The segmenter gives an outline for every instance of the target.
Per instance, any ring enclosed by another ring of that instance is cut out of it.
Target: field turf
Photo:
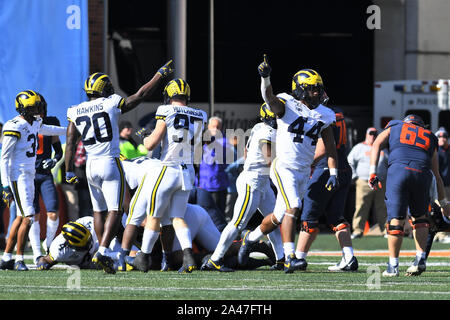
[[[176,272],[150,271],[146,273],[135,271],[110,275],[98,270],[80,270],[60,267],[47,271],[31,270],[27,272],[0,271],[0,300],[166,300],[191,301],[220,300],[261,301],[294,300],[450,300],[450,245],[436,243],[433,248],[433,255],[428,259],[427,270],[420,277],[405,277],[404,273],[413,259],[414,247],[412,239],[405,238],[403,248],[405,255],[400,256],[400,277],[386,278],[381,276],[387,261],[386,239],[379,237],[367,237],[353,241],[360,267],[357,272],[347,273],[332,273],[327,271],[327,267],[334,264],[340,259],[338,247],[332,235],[321,234],[313,245],[308,261],[309,265],[306,271],[287,274],[281,271],[271,271],[266,267],[251,271],[237,271],[233,273],[204,272],[195,271],[191,274],[180,275]],[[25,261],[31,265],[32,261]]]

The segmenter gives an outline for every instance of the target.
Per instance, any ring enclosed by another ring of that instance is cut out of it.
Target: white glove
[[[42,165],[43,169],[51,169],[56,165],[57,161],[56,159],[52,158],[51,159],[47,159],[42,162]]]

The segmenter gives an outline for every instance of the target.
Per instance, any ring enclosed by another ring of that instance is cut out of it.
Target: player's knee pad
[[[390,221],[386,224],[386,228],[387,234],[391,235],[404,236],[404,226],[400,225],[392,225],[391,226]]]
[[[317,222],[314,222],[302,221],[301,231],[311,234],[317,234],[320,230]]]
[[[413,230],[421,228],[429,228],[429,223],[428,219],[424,218],[420,218],[418,219],[414,219],[416,220],[409,219],[409,222]]]
[[[350,229],[350,224],[348,222],[344,221],[340,222],[337,226],[333,226],[332,224],[332,229],[335,233],[336,232],[343,230],[347,228]]]

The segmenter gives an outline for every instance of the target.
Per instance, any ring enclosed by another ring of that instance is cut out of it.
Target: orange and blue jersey
[[[431,159],[438,145],[437,137],[429,130],[411,123],[407,123],[402,121],[395,120],[388,123],[385,129],[390,128],[388,170],[387,175],[385,201],[387,209],[388,221],[392,219],[406,219],[408,207],[410,215],[414,217],[418,217],[426,214],[430,201],[430,189],[432,180],[431,165]]]
[[[417,165],[421,165],[431,168],[431,157],[436,149],[438,148],[438,141],[435,135],[429,130],[411,123],[407,123],[399,120],[394,120],[389,122],[385,129],[390,128],[388,165],[395,163],[408,163],[413,162]]]

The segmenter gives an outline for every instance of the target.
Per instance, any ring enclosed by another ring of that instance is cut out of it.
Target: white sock
[[[156,231],[145,228],[144,230],[142,242],[141,251],[146,254],[150,254],[153,248],[153,247],[159,236],[159,231]]]
[[[394,266],[398,265],[399,261],[399,258],[395,258],[389,257],[389,264],[392,266]]]
[[[2,259],[3,261],[7,262],[11,260],[12,258],[12,253],[10,253],[4,252]]]
[[[291,254],[295,252],[295,246],[294,242],[284,242],[283,245],[285,256],[286,257],[287,257]]]
[[[29,235],[30,243],[32,248],[34,260],[38,257],[42,255],[41,251],[40,234],[40,224],[38,220],[35,220],[32,224],[29,231]]]
[[[247,237],[248,240],[252,242],[258,241],[263,235],[263,233],[260,228],[261,227],[257,227],[256,229],[249,233],[249,235]]]
[[[54,221],[47,217],[47,222],[46,239],[47,247],[50,248],[51,242],[52,242],[54,238],[59,225],[59,217]]]
[[[105,255],[106,251],[107,248],[103,246],[99,246],[98,252],[103,255]]]
[[[342,250],[345,260],[345,261],[349,262],[352,258],[354,256],[353,249],[352,247],[343,247]]]
[[[192,248],[192,243],[191,236],[189,228],[177,228],[176,230],[175,228],[175,233],[182,249],[183,250],[187,248]]]
[[[416,257],[419,259],[425,259],[426,257],[426,252],[417,251],[416,253]]]
[[[267,235],[272,245],[273,250],[275,253],[276,260],[281,260],[284,256],[283,245],[281,237],[281,232],[279,228],[278,228],[273,231]]]
[[[233,223],[229,223],[223,230],[218,243],[214,252],[211,257],[211,260],[216,261],[220,260],[225,254],[236,237],[238,233],[238,231],[236,227],[235,227]]]
[[[308,253],[306,252],[304,252],[296,251],[295,254],[298,259],[306,259]]]
[[[16,255],[16,260],[15,258],[16,263],[18,261],[23,261],[24,259],[23,255]]]

